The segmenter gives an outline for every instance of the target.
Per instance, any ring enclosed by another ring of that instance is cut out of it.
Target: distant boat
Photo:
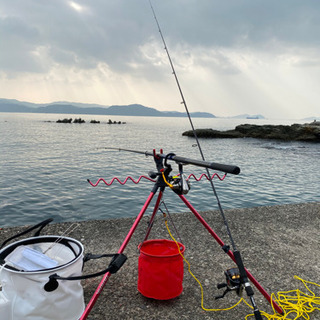
[[[246,119],[259,119],[259,116],[247,116]]]

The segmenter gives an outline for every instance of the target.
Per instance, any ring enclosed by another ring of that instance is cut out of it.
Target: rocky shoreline
[[[264,125],[244,124],[236,126],[233,130],[222,131],[210,129],[196,129],[197,137],[202,138],[246,138],[269,139],[288,141],[320,142],[320,121],[313,121],[315,122],[304,124],[280,125]],[[194,135],[193,131],[189,130],[181,134],[184,136],[193,137]]]

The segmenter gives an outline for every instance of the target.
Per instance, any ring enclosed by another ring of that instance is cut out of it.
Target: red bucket
[[[177,244],[173,241],[162,239],[158,239],[156,240],[148,240],[144,242],[140,248],[140,254],[138,264],[138,291],[146,297],[161,300],[166,300],[174,298],[178,296],[182,293],[183,288],[182,284],[183,280],[183,259],[179,252]],[[179,242],[180,252],[183,253],[185,249],[184,245]]]

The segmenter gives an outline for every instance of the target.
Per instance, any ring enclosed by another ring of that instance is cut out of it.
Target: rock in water
[[[307,124],[279,125],[264,125],[244,124],[237,126],[233,130],[221,131],[210,129],[196,129],[196,133],[199,138],[247,138],[270,139],[274,139],[288,141],[299,141],[316,142],[320,142],[320,121],[314,121],[314,122]],[[182,135],[185,136],[193,137],[194,135],[192,130],[183,133]]]

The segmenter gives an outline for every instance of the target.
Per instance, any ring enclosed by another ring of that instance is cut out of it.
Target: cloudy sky
[[[231,116],[244,113],[261,114],[270,118],[302,118],[320,115],[320,0],[151,0],[157,16],[190,111],[207,111],[219,116]],[[15,99],[37,103],[64,101],[91,103],[106,105],[138,103],[161,110],[183,111],[181,100],[148,0],[0,0],[0,98]]]

